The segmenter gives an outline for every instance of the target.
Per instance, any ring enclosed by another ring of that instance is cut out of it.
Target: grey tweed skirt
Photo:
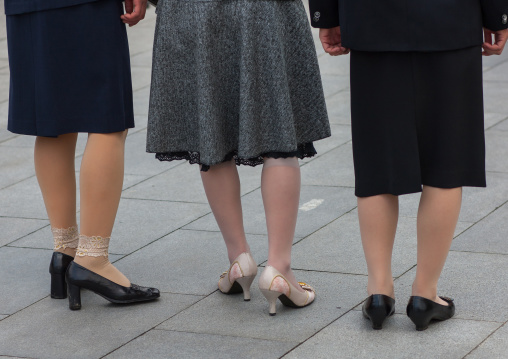
[[[204,171],[213,165],[234,159],[237,164],[261,165],[264,158],[310,157],[316,154],[313,142],[331,135],[315,48],[302,0],[160,0],[157,9],[157,19],[153,55],[153,64],[147,142],[147,152],[155,153],[158,159],[167,161],[185,159],[192,163],[200,163]]]

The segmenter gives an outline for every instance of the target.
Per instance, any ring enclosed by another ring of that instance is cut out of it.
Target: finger
[[[493,54],[499,55],[502,51],[504,49],[500,46],[496,44],[491,45],[493,44],[484,43],[483,47],[486,52],[492,55]]]
[[[493,42],[492,38],[493,32],[488,29],[484,28],[484,41],[485,43],[492,44]]]
[[[132,13],[132,12],[134,8],[133,0],[125,0],[125,12],[128,13]]]
[[[141,19],[144,19],[146,15],[146,11],[147,7],[146,1],[142,1],[142,4],[141,2],[140,7]]]

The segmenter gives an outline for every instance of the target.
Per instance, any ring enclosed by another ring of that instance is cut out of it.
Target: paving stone
[[[327,75],[322,78],[322,80],[325,97],[328,98],[348,88],[349,86],[349,76],[341,75]]]
[[[331,125],[332,136],[318,141],[314,142],[314,145],[317,152],[317,155],[313,157],[300,160],[301,164],[305,163],[310,162],[321,156],[329,151],[345,144],[351,140],[351,127],[348,125]]]
[[[253,359],[278,358],[282,356],[298,343],[282,342],[218,335],[189,333],[159,330],[153,330],[136,339],[104,358],[109,359],[119,358],[124,359],[136,359],[142,357],[154,359],[158,358],[162,359],[171,358],[201,358],[205,356],[210,359],[216,358],[219,359],[228,358],[235,359],[240,357]]]
[[[158,161],[153,158],[151,160],[163,168],[179,166],[178,168],[172,169],[154,177],[124,192],[123,196],[126,198],[136,198],[201,203],[208,203],[204,190],[200,174],[198,165],[190,165],[185,161],[173,161],[168,164],[162,165],[157,163]],[[254,168],[241,166],[238,169],[240,177],[242,195],[250,192],[260,187],[260,183],[262,166],[258,166]],[[135,166],[139,166],[139,163],[134,162]]]
[[[9,97],[9,89],[10,77],[8,69],[3,68],[5,69],[0,69],[0,101],[4,101],[8,99]]]
[[[503,52],[503,54],[499,56],[493,56],[483,57],[483,70],[486,75],[488,71],[492,69],[494,74],[498,72],[497,70],[493,70],[496,66],[505,62],[508,60],[508,54],[507,52]]]
[[[484,82],[491,81],[498,82],[505,81],[503,82],[508,82],[508,58],[505,57],[503,62],[500,63],[490,68],[486,71],[484,71],[483,76],[483,78]]]
[[[317,334],[312,338],[288,354],[283,358],[335,358],[339,359],[353,358],[357,359],[366,358],[390,358],[394,359],[419,358],[436,358],[457,359],[462,358],[488,335],[500,325],[495,323],[459,320],[451,320],[433,325],[423,332],[417,332],[408,318],[404,315],[396,315],[385,322],[382,330],[378,331],[372,330],[368,320],[363,317],[360,312],[354,311],[347,314]]]
[[[273,317],[268,315],[268,303],[254,284],[252,291],[252,298],[251,302],[244,302],[240,296],[229,296],[216,292],[160,325],[157,329],[162,329],[222,335],[230,335],[253,338],[294,342],[302,342],[319,330],[333,321],[364,299],[365,294],[366,278],[361,276],[299,271],[294,271],[297,279],[309,283],[316,289],[317,299],[313,304],[305,308],[295,309],[282,306],[278,301],[277,308],[277,315]]]
[[[491,130],[496,131],[508,131],[508,118],[506,118],[506,119],[498,123],[498,124],[491,128]]]
[[[294,245],[292,267],[299,269],[368,275],[361,240],[357,212],[354,211],[345,215],[318,231]],[[399,220],[393,254],[393,276],[398,277],[414,266],[416,262],[416,250],[417,246],[416,233],[416,219],[401,217]]]
[[[324,186],[332,186],[351,187],[348,192],[354,196],[354,189],[355,184],[352,151],[352,144],[349,142],[324,154],[318,158],[302,166],[302,181],[305,185]]]
[[[153,241],[162,237],[182,227],[196,219],[210,212],[209,206],[204,204],[181,203],[161,201],[153,201],[130,199],[121,199],[118,213],[113,231],[110,249],[112,253],[123,254],[129,254]]]
[[[345,90],[338,93],[333,96],[326,99],[327,106],[329,118],[331,124],[340,124],[351,125],[350,102],[350,90]]]
[[[0,218],[0,247],[15,241],[18,239],[49,225],[49,221],[44,220],[26,219],[12,218]]]
[[[8,317],[8,315],[0,315],[0,320],[2,320]]]
[[[132,85],[133,91],[135,91],[149,87],[151,78],[151,70],[150,68],[142,67],[133,67],[131,68],[132,80]]]
[[[2,41],[1,39],[0,42],[0,58],[4,59],[8,59],[7,41],[6,37],[3,37]],[[5,28],[5,26],[2,27]]]
[[[508,161],[505,160],[508,158],[508,132],[502,131],[486,131],[486,167],[487,171],[500,172],[508,172]]]
[[[470,228],[455,239],[452,245],[452,250],[460,251],[477,252],[489,253],[508,254],[508,226],[506,225],[508,222],[508,204],[506,204],[496,210],[488,216]]]
[[[16,147],[27,147],[31,149],[32,156],[33,158],[33,150],[35,142],[35,136],[21,135],[1,143],[1,146]],[[85,149],[87,141],[87,134],[83,133],[79,133],[76,145],[76,156],[82,155]]]
[[[131,66],[134,67],[142,67],[151,68],[152,62],[152,55],[153,51],[151,49],[137,54],[131,57]]]
[[[137,175],[126,174],[124,177],[123,186],[123,190],[125,190],[134,186],[144,181],[150,177],[148,176],[141,175]]]
[[[487,188],[479,188],[465,187],[463,191],[463,197],[461,213],[459,219],[461,221],[474,223],[480,220],[497,208],[505,203],[508,199],[508,186],[506,185],[508,180],[508,174],[503,173],[487,172]],[[420,193],[416,193],[400,197],[400,216],[416,216],[418,208]]]
[[[506,124],[502,124],[507,118],[508,117],[506,113],[498,113],[489,112],[485,113],[485,121],[484,126],[487,131],[489,129],[498,131],[499,130],[504,130],[504,131],[508,130],[508,128]]]
[[[202,216],[210,211],[209,206],[207,205],[184,203],[176,203],[161,201],[149,201],[143,200],[121,199],[119,209],[113,230],[110,248],[111,253],[122,254],[129,254],[153,241],[166,235]],[[47,238],[52,238],[49,227],[27,236],[13,243],[13,246],[36,248],[45,248],[52,249],[52,244]],[[147,214],[142,217],[140,213]]]
[[[14,185],[0,191],[0,217],[15,217],[39,219],[47,219],[47,216],[41,193],[35,175]]]
[[[128,136],[126,143],[125,162],[125,174],[131,174],[142,175],[146,176],[159,174],[179,164],[177,161],[169,162],[162,162],[156,159],[154,154],[146,153],[146,130],[143,130]],[[168,185],[165,186],[158,189],[161,190]]]
[[[309,209],[306,211],[300,208],[298,220],[295,235],[296,239],[309,235],[352,209],[356,206],[356,200],[349,189],[330,187],[306,186],[302,186],[300,201],[300,206],[307,205]],[[260,190],[257,190],[243,197],[242,198],[245,232],[253,234],[267,234],[265,217]],[[214,231],[219,231],[218,227],[212,214],[210,214],[190,224],[183,228],[188,229]]]
[[[136,283],[154,283],[161,291],[182,294],[207,295],[217,290],[217,284],[220,275],[230,267],[222,235],[218,232],[179,230],[124,258],[116,264],[119,269],[130,275],[130,279]],[[259,264],[266,261],[268,250],[267,237],[260,235],[248,235],[247,239],[256,262]]]
[[[508,324],[506,324],[503,326],[494,333],[484,342],[477,348],[470,353],[465,359],[491,359],[493,358],[504,359],[508,358]]]
[[[508,320],[508,304],[505,299],[508,285],[508,263],[506,255],[459,252],[451,251],[448,258],[439,283],[438,294],[448,296],[455,299],[456,309],[456,318],[497,322],[504,322]],[[396,301],[404,305],[398,305],[396,309],[398,313],[404,313],[406,304],[411,292],[411,285],[415,275],[415,269],[413,269],[396,280]]]
[[[488,112],[504,113],[508,113],[508,101],[505,100],[508,98],[508,85],[504,82],[484,82],[484,94],[485,110]]]
[[[82,358],[86,359],[100,358],[152,328],[164,320],[172,316],[191,305],[201,298],[195,296],[163,294],[159,300],[147,303],[128,305],[114,305],[91,292],[83,291],[82,296],[83,308],[79,311],[69,311],[67,300],[55,300],[47,298],[5,319],[0,322],[0,352],[5,355],[40,358]],[[62,345],[62,339],[73,345]]]
[[[14,313],[49,295],[50,285],[50,277],[48,271],[51,252],[40,249],[35,249],[13,248],[4,246],[0,248],[0,289],[0,313],[5,315]],[[6,354],[0,350],[0,354]],[[2,348],[1,340],[0,342],[0,348]]]
[[[139,90],[135,92],[134,92],[133,96],[134,110],[135,115],[142,115],[146,116],[148,115],[149,105],[150,87],[146,87],[144,88]],[[136,120],[136,127],[140,126]],[[137,121],[137,116],[136,119]]]
[[[33,158],[33,149],[29,148],[0,146],[0,150],[2,154],[0,158],[0,167],[2,170],[2,176],[0,176],[0,188],[4,188],[19,182],[32,176],[35,174]]]
[[[144,52],[152,50],[154,37],[155,23],[155,15],[153,9],[149,9],[147,12],[147,15],[144,20],[137,25],[133,27],[128,27],[128,32],[130,53],[132,57]]]
[[[129,132],[133,134],[141,131],[146,130],[147,126],[148,119],[147,115],[140,115],[136,114],[135,117],[135,125],[136,127]],[[144,146],[144,149],[146,153],[146,146]],[[155,155],[152,156],[155,157]]]
[[[331,75],[349,76],[350,70],[350,56],[331,56],[327,54],[324,56],[320,57],[319,62],[321,73],[322,78],[325,78]],[[347,84],[349,85],[349,81]]]

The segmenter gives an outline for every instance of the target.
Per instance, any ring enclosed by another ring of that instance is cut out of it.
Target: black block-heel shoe
[[[65,279],[65,274],[69,265],[73,261],[74,257],[58,252],[53,252],[53,253],[49,268],[49,272],[51,275],[51,298],[58,299],[63,299],[67,298],[67,287]]]
[[[408,316],[416,326],[416,330],[421,331],[426,330],[432,320],[437,320],[441,321],[449,319],[453,317],[455,313],[455,306],[451,298],[439,296],[440,298],[448,303],[448,305],[442,305],[431,300],[420,296],[411,296],[406,311]]]
[[[395,300],[389,296],[384,295],[380,294],[374,294],[367,298],[362,308],[363,315],[372,322],[372,328],[378,330],[382,329],[383,321],[388,317],[393,315],[395,310]]]
[[[160,293],[158,289],[154,288],[143,287],[133,284],[129,287],[122,286],[111,281],[73,262],[72,262],[67,270],[66,277],[68,287],[69,301],[69,307],[72,311],[81,309],[81,298],[80,294],[81,288],[90,290],[113,303],[120,304],[124,304],[154,300],[160,297]]]

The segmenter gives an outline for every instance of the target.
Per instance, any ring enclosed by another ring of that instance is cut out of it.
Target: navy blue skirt
[[[85,4],[38,12],[7,16],[7,27],[10,73],[10,86],[8,130],[15,133],[40,136],[55,137],[62,134],[79,132],[96,133],[110,133],[123,131],[134,126],[129,50],[126,29],[120,18],[123,11],[123,4],[118,0],[103,0]]]

